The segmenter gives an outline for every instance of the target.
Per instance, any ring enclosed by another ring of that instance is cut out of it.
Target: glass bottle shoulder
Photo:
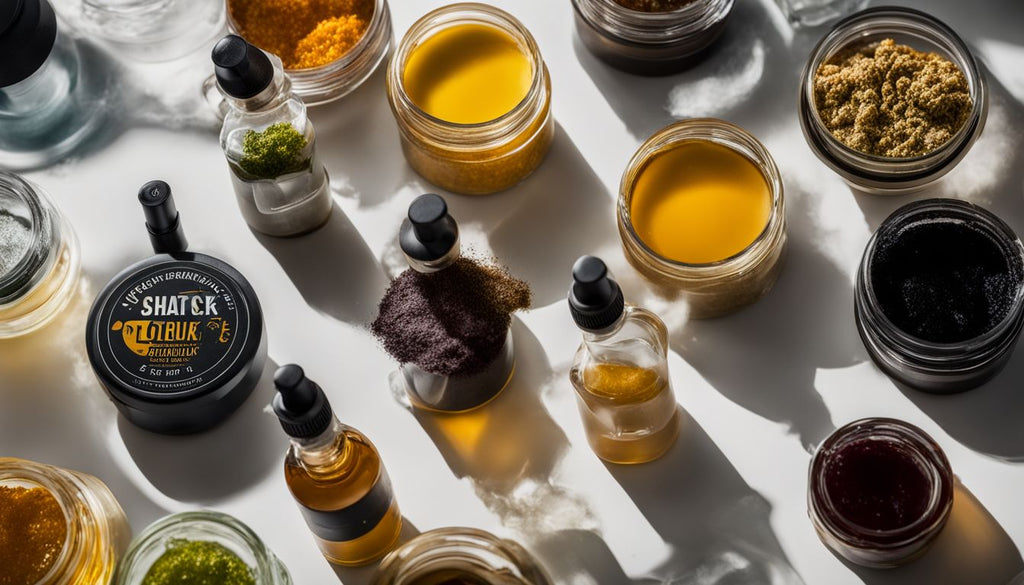
[[[305,104],[300,100],[294,97],[290,97],[276,105],[256,111],[249,111],[233,108],[229,111],[224,120],[220,135],[221,146],[229,154],[236,152],[240,155],[245,134],[250,131],[261,132],[273,125],[281,123],[288,123],[311,142],[313,136],[312,125],[308,118]]]
[[[608,329],[600,332],[584,332],[584,338],[577,352],[574,362],[574,367],[593,362],[604,363],[614,363],[644,367],[658,367],[666,361],[668,348],[668,330],[659,317],[648,310],[627,304],[619,321]]]
[[[332,440],[321,446],[310,449],[294,441],[285,458],[285,471],[286,481],[294,497],[305,506],[316,509],[329,510],[340,509],[356,503],[368,493],[376,484],[383,471],[382,462],[376,449],[370,441],[359,431],[338,423],[335,428],[336,433]]]

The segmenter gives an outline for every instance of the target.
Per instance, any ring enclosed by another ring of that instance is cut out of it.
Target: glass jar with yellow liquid
[[[584,337],[569,374],[577,393],[577,401],[589,443],[599,457],[611,463],[626,464],[644,463],[659,458],[674,444],[680,429],[680,415],[668,376],[667,357],[667,328],[656,315],[644,309],[626,304],[620,287],[610,276],[604,262],[594,256],[583,256],[573,266],[573,283],[569,293],[570,313]]]

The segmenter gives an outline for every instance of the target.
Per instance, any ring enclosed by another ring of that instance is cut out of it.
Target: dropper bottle
[[[406,393],[413,406],[432,411],[447,412],[462,412],[480,407],[494,399],[508,384],[513,374],[515,361],[512,335],[509,329],[502,349],[482,371],[464,376],[431,373],[413,363],[402,364],[401,371]],[[461,257],[458,222],[449,214],[445,200],[437,194],[423,194],[410,203],[407,217],[400,228],[399,243],[409,265],[415,271],[426,274],[436,273],[452,266]]]
[[[667,361],[668,335],[666,326],[654,313],[624,302],[621,288],[611,276],[604,262],[595,256],[582,256],[572,268],[573,281],[568,297],[570,313],[583,335],[583,342],[576,353],[570,372],[570,379],[577,393],[577,402],[589,443],[599,457],[611,463],[628,464],[642,463],[659,458],[675,443],[679,430],[679,411],[669,379]]]
[[[273,400],[273,408],[284,430],[291,438],[291,446],[286,455],[285,466],[286,482],[322,552],[329,562],[339,565],[364,565],[379,559],[396,545],[402,526],[402,518],[387,472],[377,451],[370,441],[357,430],[338,422],[322,389],[306,377],[302,368],[296,365],[284,365],[277,370],[274,381],[278,393]]]
[[[228,162],[239,207],[245,220],[253,230],[272,236],[296,236],[313,230],[326,223],[332,210],[328,174],[318,155],[313,125],[307,116],[305,104],[292,93],[291,84],[278,57],[265,53],[237,35],[228,35],[218,42],[212,53],[216,83],[230,109],[225,116],[220,137],[220,143]]]

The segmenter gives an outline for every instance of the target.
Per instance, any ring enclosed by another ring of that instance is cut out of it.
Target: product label
[[[365,535],[378,526],[389,510],[393,501],[393,492],[389,477],[382,466],[380,476],[371,490],[361,499],[354,504],[339,510],[329,511],[317,510],[300,505],[303,515],[311,531],[321,539],[332,542],[344,542],[354,540]]]
[[[137,273],[123,282],[114,292],[100,322],[104,360],[113,374],[131,387],[153,392],[176,393],[201,388],[229,369],[238,361],[249,332],[250,320],[243,296],[232,279],[209,266],[188,262],[172,262]]]

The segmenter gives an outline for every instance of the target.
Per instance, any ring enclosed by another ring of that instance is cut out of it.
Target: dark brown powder
[[[840,53],[819,68],[814,77],[814,97],[818,113],[828,131],[845,145],[868,154],[885,157],[904,158],[924,155],[942,146],[965,124],[973,107],[967,80],[957,65],[938,54],[921,52],[888,39]]]
[[[481,372],[498,356],[504,344],[512,312],[530,307],[531,293],[528,283],[510,276],[504,269],[463,257],[440,272],[428,274],[407,270],[392,282],[379,305],[378,316],[371,326],[372,331],[389,354],[401,363],[413,363],[429,373],[452,376],[469,375]]]
[[[677,10],[687,5],[691,4],[694,0],[614,0],[618,4],[629,9],[645,12],[667,12]]]

